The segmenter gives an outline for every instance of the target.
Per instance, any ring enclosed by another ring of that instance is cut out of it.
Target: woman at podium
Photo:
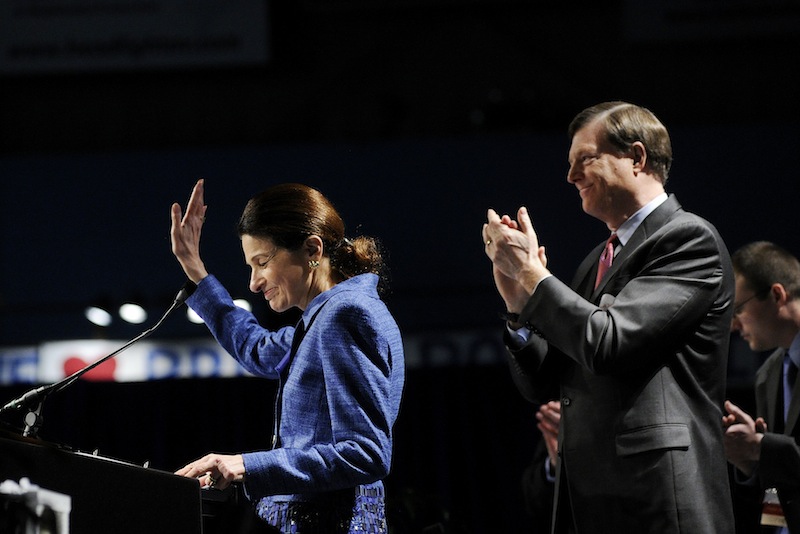
[[[392,455],[392,429],[398,414],[404,380],[403,346],[397,324],[379,296],[384,283],[384,264],[377,241],[369,237],[346,238],[344,222],[332,205],[318,190],[299,184],[278,184],[249,199],[237,225],[242,248],[251,272],[249,288],[262,295],[277,313],[297,307],[303,312],[297,324],[271,331],[262,327],[253,314],[234,305],[230,295],[206,269],[199,252],[201,231],[205,220],[204,183],[201,179],[194,187],[184,213],[176,202],[171,209],[171,249],[196,289],[186,302],[204,321],[218,342],[250,373],[278,381],[271,449],[234,455],[209,454],[179,469],[176,474],[199,479],[201,486],[223,488],[239,482],[262,520],[284,532],[323,533],[387,533],[382,479],[388,474]]]

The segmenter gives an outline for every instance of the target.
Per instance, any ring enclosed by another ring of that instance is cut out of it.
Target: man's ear
[[[776,283],[771,286],[770,290],[770,294],[772,298],[776,303],[776,304],[783,305],[787,303],[789,299],[788,293],[783,285],[779,283]]]
[[[647,161],[647,152],[645,147],[643,143],[639,141],[635,141],[631,146],[631,155],[633,162],[634,172],[641,172],[645,169]]]

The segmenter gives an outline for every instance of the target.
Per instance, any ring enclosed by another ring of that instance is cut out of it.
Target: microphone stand
[[[192,281],[187,281],[178,293],[169,308],[154,325],[126,343],[120,348],[57,382],[37,387],[4,405],[0,410],[0,415],[8,411],[27,408],[28,412],[24,418],[25,426],[23,433],[24,437],[36,438],[42,423],[42,409],[45,399],[51,394],[61,391],[69,386],[86,373],[122,352],[137,342],[153,333],[175,309],[182,305],[185,301],[196,289],[196,285]]]

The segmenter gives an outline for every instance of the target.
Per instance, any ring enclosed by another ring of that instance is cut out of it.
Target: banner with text
[[[250,376],[212,337],[194,340],[173,342],[141,341],[83,375],[84,380],[128,382],[171,379]],[[21,384],[54,383],[118,350],[125,342],[108,340],[73,340],[42,343],[37,346],[0,348],[0,385]],[[404,338],[406,368],[411,369],[456,366],[474,366],[504,364],[505,350],[498,328],[460,331],[443,331],[411,335]]]
[[[191,2],[171,0],[4,0],[0,4],[0,73],[17,74],[140,69],[265,64],[268,58],[267,12],[265,0],[199,0]]]

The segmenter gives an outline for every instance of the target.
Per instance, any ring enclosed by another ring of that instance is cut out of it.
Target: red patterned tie
[[[600,282],[612,264],[614,255],[614,250],[617,243],[618,242],[616,233],[612,233],[608,239],[599,260],[598,269],[595,284],[595,289],[599,286]]]

